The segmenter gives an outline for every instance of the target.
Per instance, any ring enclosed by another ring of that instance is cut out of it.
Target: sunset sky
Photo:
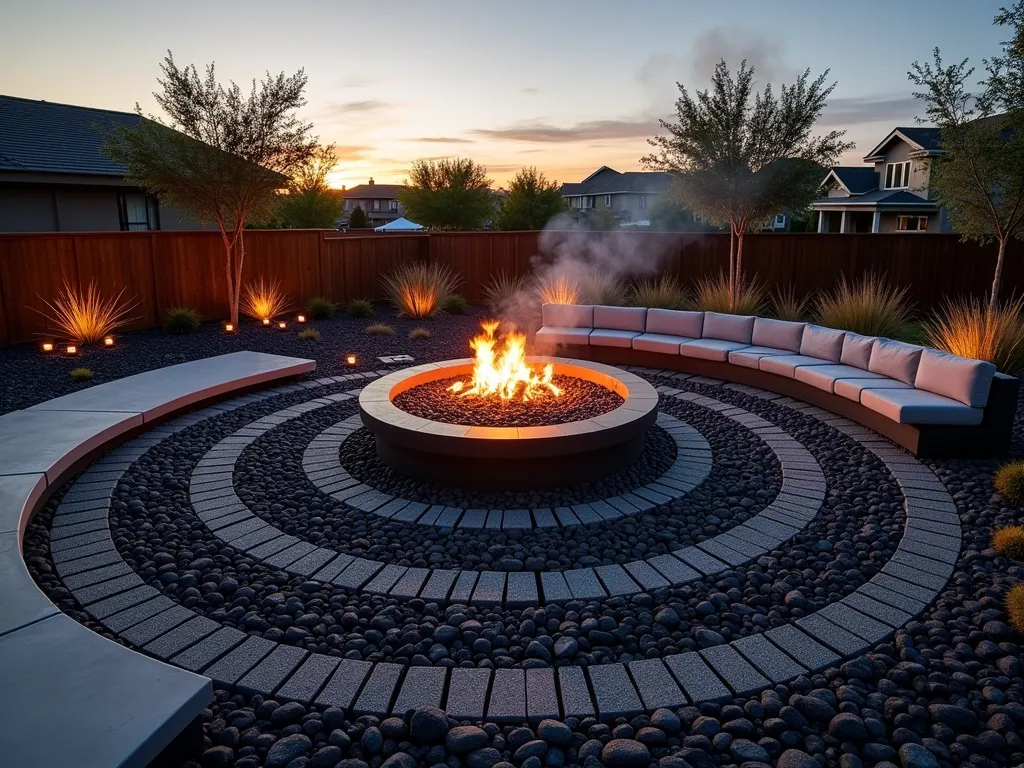
[[[636,171],[661,118],[672,116],[677,80],[692,88],[705,88],[713,65],[723,57],[735,67],[744,56],[757,66],[759,82],[790,81],[807,66],[816,74],[828,68],[838,84],[821,126],[846,128],[858,147],[843,160],[854,164],[895,125],[910,125],[923,110],[912,98],[906,73],[912,61],[926,59],[938,45],[948,61],[993,55],[1006,32],[992,26],[991,19],[1005,0],[861,0],[855,3],[790,0],[768,2],[661,0],[502,3],[458,0],[365,2],[176,2],[162,4],[33,0],[0,10],[0,94],[128,111],[138,102],[146,113],[157,111],[152,96],[162,55],[170,48],[179,64],[216,62],[219,78],[244,83],[265,73],[305,69],[309,79],[305,113],[324,142],[336,142],[342,162],[332,178],[336,186],[360,184],[372,175],[378,182],[401,183],[413,159],[466,155],[486,165],[495,184],[502,185],[523,165],[534,165],[558,181],[579,181],[600,165]]]

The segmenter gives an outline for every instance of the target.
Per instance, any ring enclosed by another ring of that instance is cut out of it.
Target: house
[[[134,127],[141,119],[137,114],[0,95],[0,232],[118,231],[199,229],[198,224],[182,212],[164,205],[144,190],[128,185],[124,179],[124,167],[114,162],[101,151],[104,135],[118,126]]]
[[[864,158],[865,166],[836,167],[830,170],[823,182],[822,188],[825,196],[815,201],[811,207],[819,214],[818,231],[836,233],[922,232],[950,232],[951,228],[943,210],[931,198],[928,182],[932,159],[941,154],[939,129],[928,127],[897,127]]]
[[[386,224],[405,215],[405,209],[398,200],[399,194],[405,187],[405,185],[377,184],[371,176],[368,183],[342,190],[342,195],[344,199],[344,217],[350,218],[352,212],[358,205],[366,215],[368,226],[376,226]]]
[[[613,210],[624,223],[649,219],[649,211],[658,197],[667,191],[671,183],[671,175],[665,172],[619,172],[607,166],[603,166],[578,183],[564,183],[560,191],[571,209],[587,212],[604,208]]]

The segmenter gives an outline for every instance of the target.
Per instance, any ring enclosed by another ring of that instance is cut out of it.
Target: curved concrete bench
[[[211,680],[144,656],[106,639],[61,613],[36,586],[25,565],[21,543],[27,523],[50,495],[97,454],[168,415],[227,394],[315,370],[314,361],[244,351],[176,365],[102,384],[0,417],[0,691],[0,735],[4,764],[52,766],[145,766],[176,738],[201,738],[201,732],[185,730],[212,700]],[[39,715],[45,713],[48,736],[39,731]]]
[[[917,456],[989,456],[1008,451],[1019,390],[1017,378],[997,373],[992,363],[952,355],[935,349],[803,323],[721,313],[603,306],[544,304],[543,325],[534,338],[540,352],[565,354],[594,361],[676,370],[728,380],[792,396],[851,419],[890,438]]]

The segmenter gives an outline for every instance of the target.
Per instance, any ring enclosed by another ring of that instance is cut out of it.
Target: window
[[[596,196],[590,196],[587,198],[587,203],[586,207],[591,209],[595,208],[596,204]]]
[[[612,196],[610,195],[605,195],[605,206],[610,208],[612,205]]]
[[[398,201],[396,200],[391,200],[390,203],[390,210],[396,212],[398,211]]]
[[[380,200],[375,199],[374,201],[373,199],[373,210],[378,211],[380,210]]]
[[[159,229],[159,216],[157,200],[153,197],[149,196],[142,192],[123,192],[118,194],[119,223],[121,231],[143,231]]]
[[[909,187],[910,161],[895,163],[889,163],[886,167],[886,174],[885,189],[903,189]]]
[[[784,228],[786,224],[786,218],[785,214],[780,213],[775,216],[773,223],[773,228]]]
[[[638,204],[639,208],[644,209],[647,207],[646,204],[646,197],[644,196],[639,196],[639,200]]]
[[[344,208],[347,212],[347,210],[351,210],[353,207],[353,201],[350,199],[346,199],[344,202]]]
[[[921,216],[901,215],[897,217],[897,231],[927,231],[928,225],[928,216]]]

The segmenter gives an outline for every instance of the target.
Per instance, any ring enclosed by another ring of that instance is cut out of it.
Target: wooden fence
[[[277,280],[297,306],[320,294],[338,302],[381,296],[379,277],[401,263],[418,260],[446,264],[462,278],[461,292],[473,303],[481,303],[488,280],[500,272],[521,276],[566,254],[611,265],[626,273],[672,273],[688,284],[728,268],[728,235],[712,234],[624,233],[593,235],[545,232],[494,232],[345,236],[314,229],[248,232],[244,280],[260,275]],[[52,300],[65,281],[84,286],[94,279],[106,295],[122,290],[138,302],[133,328],[157,327],[169,307],[186,306],[197,309],[207,321],[226,317],[225,257],[218,232],[135,232],[129,233],[60,233],[0,235],[0,345],[31,341],[46,329],[44,300]],[[892,283],[905,288],[919,309],[931,309],[949,298],[966,294],[982,297],[988,292],[995,261],[995,247],[960,242],[956,235],[908,234],[756,234],[745,237],[745,273],[757,276],[772,289],[792,285],[799,295],[832,288],[841,275],[854,277],[870,270],[886,276]],[[1008,248],[1003,295],[1010,296],[1024,280],[1023,247],[1015,242]]]

